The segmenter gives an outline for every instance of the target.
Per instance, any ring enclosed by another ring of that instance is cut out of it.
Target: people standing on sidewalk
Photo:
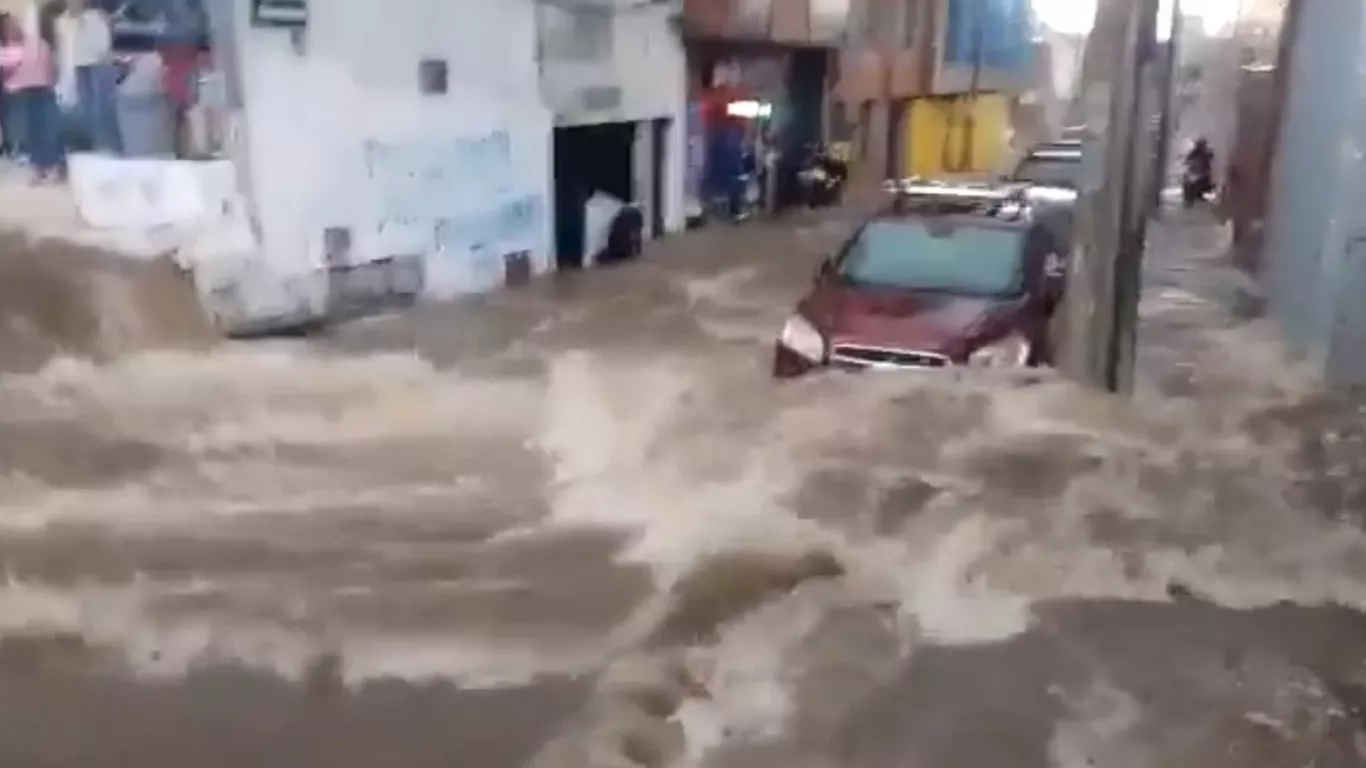
[[[163,87],[172,109],[176,157],[185,159],[195,154],[199,148],[192,120],[193,110],[198,101],[198,87],[200,72],[204,62],[204,47],[207,22],[201,5],[185,0],[163,0],[162,7],[166,26],[158,40],[156,48],[161,63]]]
[[[0,70],[0,158],[8,159],[18,157],[20,153],[18,138],[17,125],[13,115],[12,100],[5,98],[4,90],[5,74]],[[0,29],[7,27],[11,22],[12,16],[8,13],[0,12]]]
[[[23,147],[33,168],[35,183],[60,180],[64,171],[65,154],[61,132],[61,117],[55,90],[55,69],[51,47],[41,37],[28,35],[16,18],[6,17],[0,32],[0,69],[3,73],[6,99],[21,136]]]
[[[3,93],[3,75],[0,75],[0,159],[7,159],[15,155],[10,143],[13,135],[12,122],[9,118],[8,105]]]
[[[123,139],[117,112],[118,74],[112,56],[112,35],[109,18],[103,10],[87,5],[87,0],[66,0],[64,12],[57,19],[57,46],[63,75],[74,88],[78,109],[96,151],[117,155],[123,153]]]

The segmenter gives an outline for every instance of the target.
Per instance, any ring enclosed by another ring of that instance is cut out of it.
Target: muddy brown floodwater
[[[1355,396],[1320,394],[1283,360],[1266,328],[1237,317],[1247,292],[1221,268],[1221,234],[1199,216],[1171,216],[1152,234],[1138,398],[1119,404],[1050,380],[1036,385],[923,376],[831,376],[777,385],[767,377],[771,338],[823,254],[852,224],[844,214],[700,231],[656,243],[643,262],[478,299],[347,324],[321,339],[210,344],[174,275],[77,253],[41,273],[53,302],[5,303],[2,340],[24,340],[0,377],[0,564],[0,764],[63,766],[451,766],[766,766],[982,768],[989,766],[1360,766],[1366,758],[1360,708],[1366,699],[1366,537],[1362,533],[1366,414]],[[0,262],[19,276],[35,257],[11,239]],[[79,324],[57,308],[60,299],[95,308]]]

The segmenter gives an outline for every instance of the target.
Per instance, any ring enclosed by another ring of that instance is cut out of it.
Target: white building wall
[[[535,271],[549,270],[551,248],[550,147],[551,113],[543,106],[536,58],[535,13],[531,0],[331,0],[310,3],[311,19],[300,45],[285,30],[250,27],[248,0],[236,0],[234,22],[244,108],[236,147],[254,205],[263,260],[277,283],[289,285],[282,302],[306,300],[316,305],[326,298],[325,229],[349,229],[349,262],[359,263],[392,256],[420,256],[425,269],[424,296],[438,298],[496,288],[503,283],[503,253],[528,249]],[[419,62],[425,58],[443,58],[448,64],[448,93],[424,96],[419,90]],[[488,153],[472,156],[471,141],[492,136],[506,137],[511,166],[501,184]],[[516,201],[524,203],[511,225],[493,230],[494,214]]]
[[[641,120],[673,116],[685,99],[685,57],[681,39],[672,22],[672,10],[666,5],[636,5],[610,14],[610,35],[591,42],[585,40],[583,47],[592,49],[593,56],[571,56],[551,40],[541,48],[543,88],[546,102],[555,114],[557,124],[564,126]],[[613,104],[597,106],[587,90],[615,88],[619,97]],[[551,5],[542,9],[542,14],[556,12]]]
[[[625,0],[610,16],[610,43],[581,41],[582,55],[572,55],[554,40],[544,40],[540,48],[542,86],[545,102],[554,114],[556,125],[564,127],[612,122],[640,122],[635,159],[638,196],[647,198],[651,183],[649,172],[650,121],[662,118],[670,121],[664,161],[665,180],[663,185],[664,221],[666,231],[678,231],[684,227],[684,172],[686,101],[686,57],[676,23],[677,9],[667,4],[642,5],[638,0]],[[541,14],[558,12],[554,6],[542,6]]]

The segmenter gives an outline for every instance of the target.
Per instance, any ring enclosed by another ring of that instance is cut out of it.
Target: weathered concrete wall
[[[663,198],[665,230],[682,230],[685,219],[683,207],[687,68],[684,48],[673,19],[673,9],[665,5],[642,5],[630,0],[614,11],[572,12],[549,3],[537,6],[541,83],[544,99],[559,127],[614,122],[638,122],[662,119],[670,121],[664,160]],[[649,125],[641,125],[637,137],[636,185],[641,203],[647,204],[652,183],[650,155],[652,137]]]
[[[1236,37],[1244,42],[1245,60],[1238,87],[1236,128],[1225,179],[1225,191],[1220,202],[1221,213],[1233,224],[1234,261],[1251,275],[1261,275],[1271,175],[1286,99],[1290,55],[1295,37],[1297,14],[1291,14],[1288,0],[1264,0],[1252,4],[1248,17],[1240,21]]]
[[[1278,138],[1266,236],[1266,279],[1272,312],[1280,320],[1292,349],[1319,365],[1330,383],[1366,383],[1366,264],[1366,116],[1366,12],[1360,3],[1305,2],[1300,6],[1289,58],[1285,119]]]
[[[575,13],[551,4],[541,4],[537,9],[541,39],[539,50],[542,81],[546,103],[555,114],[557,125],[577,125],[681,116],[686,99],[686,66],[682,39],[673,27],[671,9],[664,5],[635,6],[613,12]]]
[[[328,292],[324,267],[362,264],[388,258],[422,263],[421,294],[436,298],[497,288],[507,280],[510,253],[525,252],[535,272],[550,268],[550,114],[541,101],[533,6],[530,0],[389,0],[336,0],[311,4],[310,26],[301,41],[283,30],[251,27],[247,0],[239,1],[233,17],[244,109],[240,117],[242,158],[256,210],[263,266],[294,286],[301,302],[316,304]],[[445,61],[446,93],[423,93],[419,85],[423,61]]]

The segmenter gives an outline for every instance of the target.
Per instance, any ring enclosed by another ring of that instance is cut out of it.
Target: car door
[[[1056,234],[1046,225],[1036,222],[1031,227],[1026,239],[1026,251],[1024,261],[1027,296],[1022,325],[1031,342],[1033,350],[1031,364],[1052,364],[1053,339],[1052,322],[1063,297],[1066,280],[1066,255]]]

